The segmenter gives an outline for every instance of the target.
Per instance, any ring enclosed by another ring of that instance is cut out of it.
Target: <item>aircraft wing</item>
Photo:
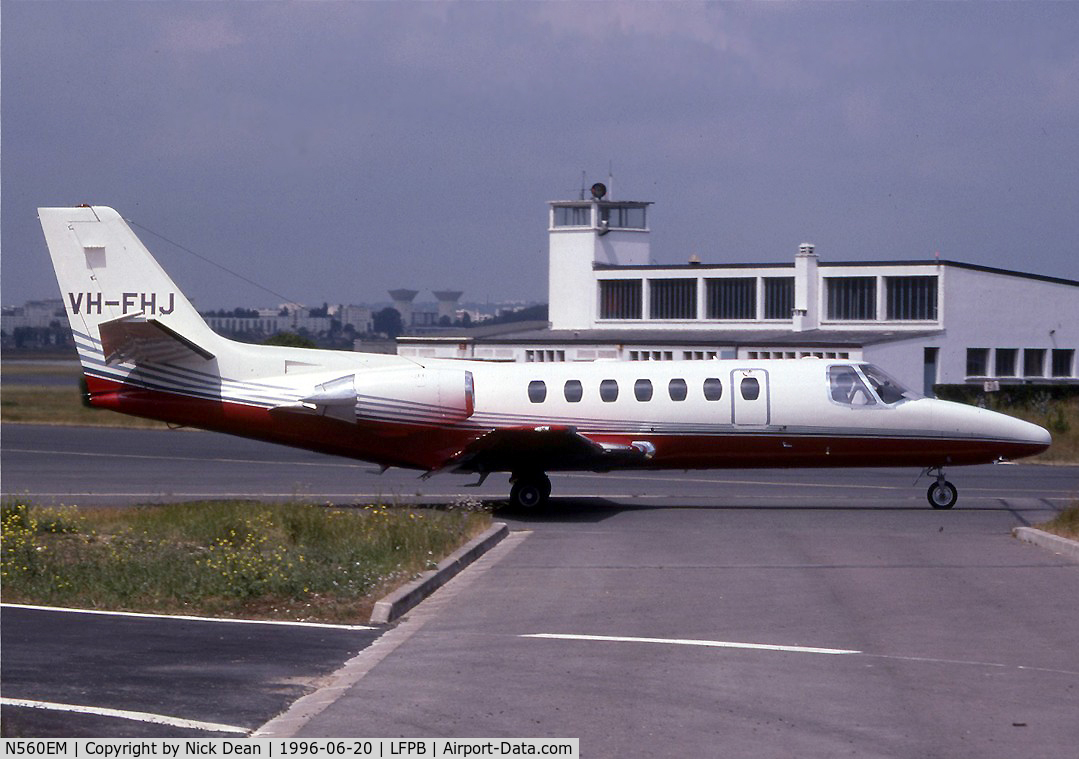
[[[540,426],[495,429],[479,437],[449,459],[441,469],[460,472],[477,472],[535,470],[543,471],[576,470],[604,471],[614,468],[629,467],[650,460],[655,452],[654,446],[646,441],[634,441],[628,445],[596,441],[571,426]]]
[[[99,327],[103,353],[107,364],[117,361],[129,361],[134,363],[169,362],[196,356],[204,360],[214,359],[214,354],[155,319],[136,314],[101,323]]]

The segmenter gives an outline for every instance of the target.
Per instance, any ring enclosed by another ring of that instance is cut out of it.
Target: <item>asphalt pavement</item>
[[[4,610],[4,696],[145,704],[174,716],[248,728],[284,708],[272,726],[303,737],[578,737],[587,756],[665,756],[1072,757],[1079,742],[1079,604],[1079,564],[1010,537],[1011,527],[1045,519],[1079,496],[1079,467],[993,466],[950,470],[961,499],[954,511],[931,511],[910,470],[827,470],[584,475],[555,475],[553,509],[542,515],[499,513],[514,531],[510,538],[365,648],[361,639],[349,685],[317,712],[288,721],[292,689],[243,712],[244,694],[291,676],[305,693],[354,653],[348,646],[312,653],[317,666],[302,665],[296,675],[268,675],[259,632],[219,631],[208,634],[249,655],[223,671],[220,687],[173,676],[193,661],[164,620],[146,663],[123,657],[127,642],[97,654],[113,635],[81,632],[86,621],[67,622],[76,640],[41,631],[9,644],[8,608]],[[405,502],[464,497],[504,498],[506,484],[493,477],[478,491],[462,487],[468,479],[443,476],[420,482],[410,473],[374,474],[370,466],[206,433],[41,428],[2,426],[3,490],[43,501],[137,502],[239,494],[352,502],[387,492]],[[63,664],[91,658],[104,666],[82,691],[48,690],[64,683],[42,673],[35,694],[21,696],[22,686],[49,668],[54,644],[70,652]],[[115,700],[113,690],[192,689],[215,697]],[[9,667],[17,666],[23,680],[9,680]]]

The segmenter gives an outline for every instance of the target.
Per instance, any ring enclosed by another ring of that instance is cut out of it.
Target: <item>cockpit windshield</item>
[[[876,393],[884,404],[893,404],[903,400],[908,400],[920,398],[919,394],[906,388],[878,367],[870,364],[862,364],[860,369]]]

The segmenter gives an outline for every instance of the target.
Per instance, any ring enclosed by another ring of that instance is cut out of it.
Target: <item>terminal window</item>
[[[1074,349],[1054,349],[1052,352],[1052,376],[1056,378],[1071,377],[1073,372],[1074,354]]]
[[[876,277],[832,277],[825,279],[827,295],[827,320],[837,320],[871,321],[876,319]]]
[[[988,349],[982,348],[968,348],[966,356],[966,377],[983,377],[988,376]]]
[[[1024,377],[1041,377],[1045,376],[1045,355],[1046,351],[1043,349],[1024,349]]]
[[[599,280],[600,319],[642,319],[642,280],[637,280]]]
[[[935,321],[937,317],[937,306],[938,278],[934,276],[907,276],[903,277],[886,277],[885,282],[887,310],[887,320],[908,321]]]
[[[794,306],[794,277],[765,277],[763,281],[764,287],[764,319],[787,320],[791,319]]]
[[[1017,376],[1017,349],[1010,349],[998,348],[995,352],[996,361],[995,372],[997,377],[1012,377]]]
[[[697,279],[663,279],[661,280],[650,280],[650,319],[695,319],[697,315]]]
[[[740,277],[738,278],[706,279],[706,318],[711,319],[736,320],[752,320],[756,318],[756,277]]]

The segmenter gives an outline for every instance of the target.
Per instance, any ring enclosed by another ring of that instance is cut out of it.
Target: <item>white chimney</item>
[[[795,258],[795,287],[794,296],[793,327],[794,331],[804,331],[819,328],[819,293],[818,260],[813,243],[802,243]]]

